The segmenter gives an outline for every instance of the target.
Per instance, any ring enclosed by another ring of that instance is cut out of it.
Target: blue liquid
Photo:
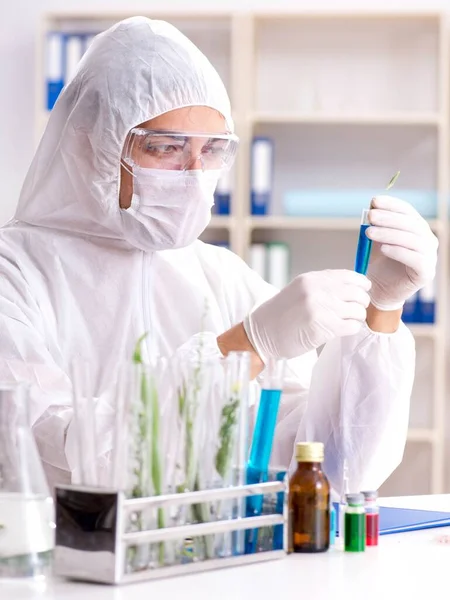
[[[268,470],[277,420],[282,390],[268,390],[262,389],[260,400],[254,431],[249,461],[247,467],[247,484],[254,484],[267,481],[268,475]],[[247,517],[260,515],[262,511],[263,501],[263,495],[251,496],[247,499],[246,512]],[[246,536],[245,553],[255,553],[258,535],[258,529],[247,530]]]
[[[368,267],[372,245],[372,241],[366,235],[366,231],[369,226],[365,224],[360,226],[360,230],[355,264],[355,271],[364,275],[366,275]]]
[[[273,542],[273,550],[282,550],[284,545],[283,534],[283,525],[274,525]],[[283,514],[284,502],[284,492],[278,492],[277,495],[276,510],[277,514]],[[276,476],[277,481],[283,481],[286,476],[286,472],[279,472]]]
[[[330,509],[330,546],[335,544],[335,542],[337,525],[336,524],[337,516],[336,511],[333,505],[334,504],[331,504]]]
[[[272,449],[281,395],[281,390],[270,390],[262,389],[253,437],[248,467],[257,471],[266,472],[268,468]]]

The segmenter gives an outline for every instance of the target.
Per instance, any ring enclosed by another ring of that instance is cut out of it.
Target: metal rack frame
[[[280,481],[135,499],[128,499],[123,492],[76,486],[57,486],[55,494],[56,500],[56,536],[54,556],[54,571],[56,575],[78,580],[110,584],[123,584],[186,574],[283,558],[287,552],[287,504],[288,488],[286,480]],[[154,543],[181,540],[202,536],[227,533],[278,525],[283,526],[283,548],[269,551],[258,551],[252,554],[241,554],[166,566],[152,567],[134,572],[126,572],[126,551],[128,547]],[[236,518],[141,531],[126,531],[130,515],[151,509],[168,508],[225,500],[277,493],[283,493],[283,512],[264,514],[260,516]],[[91,518],[94,513],[96,517],[94,525]]]

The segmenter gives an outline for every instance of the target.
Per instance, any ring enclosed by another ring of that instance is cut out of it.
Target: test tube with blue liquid
[[[263,374],[263,381],[260,398],[247,467],[247,484],[257,484],[268,480],[268,471],[282,393],[285,365],[285,360],[269,359]],[[263,495],[248,497],[247,502],[246,513],[247,517],[261,515],[263,504]],[[246,553],[256,553],[258,530],[253,530],[247,530],[246,537]]]
[[[370,226],[369,217],[369,209],[363,209],[362,214],[359,235],[355,264],[355,271],[366,276],[369,263],[372,245],[372,241],[367,237],[366,232]]]
[[[370,209],[363,209],[362,213],[359,236],[355,265],[355,271],[366,276],[368,268],[372,246],[372,240],[369,239],[366,234],[368,227],[370,227],[369,214]],[[400,174],[398,170],[391,179],[385,189],[387,191],[393,187]]]

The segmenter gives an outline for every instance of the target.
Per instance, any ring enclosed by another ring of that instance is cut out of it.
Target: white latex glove
[[[295,278],[292,282],[273,297],[252,311],[244,321],[244,328],[251,343],[262,360],[266,362],[269,357],[290,359],[303,354],[322,345],[333,338],[355,334],[366,319],[366,309],[370,301],[368,293],[371,286],[370,282],[365,276],[349,270],[326,270],[306,273]]]
[[[395,310],[401,308],[405,301],[426,284],[434,279],[436,271],[438,240],[431,230],[428,224],[410,204],[397,198],[388,196],[377,196],[372,201],[369,219],[371,226],[366,231],[366,235],[374,241],[372,259],[369,266],[368,277],[373,282],[370,294],[372,304],[381,310]]]

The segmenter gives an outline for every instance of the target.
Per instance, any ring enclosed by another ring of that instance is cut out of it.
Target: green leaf
[[[219,434],[220,442],[220,446],[215,458],[215,464],[218,474],[223,478],[225,478],[231,458],[232,445],[234,434],[234,429],[237,422],[237,416],[239,405],[239,397],[231,397],[228,402],[224,405],[221,415],[221,424]]]
[[[185,406],[186,402],[186,385],[184,382],[179,389],[178,392],[178,401],[179,415],[182,416],[184,415]]]
[[[386,188],[386,191],[392,188],[394,185],[400,174],[400,171],[397,171],[393,177],[391,179],[388,184]]]
[[[162,492],[161,461],[160,463],[159,448],[160,439],[159,430],[159,423],[160,419],[158,394],[154,383],[152,380],[151,385],[152,420],[152,434],[151,438],[152,450],[152,477],[155,494],[159,496]]]
[[[141,351],[142,343],[147,336],[149,332],[145,332],[137,341],[133,355],[133,362],[138,364],[142,364],[142,353]]]

